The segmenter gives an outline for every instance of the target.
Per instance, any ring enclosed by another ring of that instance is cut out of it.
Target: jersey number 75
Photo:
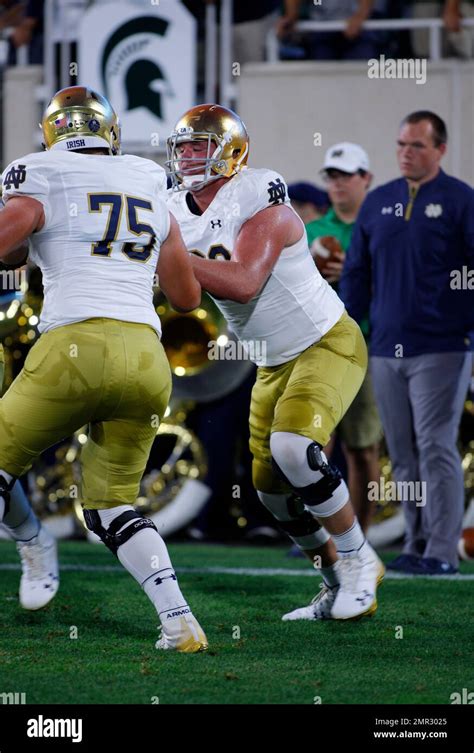
[[[122,244],[120,251],[133,261],[146,262],[151,256],[156,238],[154,231],[151,225],[139,221],[137,215],[137,209],[153,211],[153,206],[150,201],[122,194],[111,193],[107,194],[99,193],[88,193],[88,204],[89,212],[102,212],[104,207],[108,207],[108,216],[106,230],[102,239],[92,244],[92,255],[108,257],[112,254],[112,245],[117,239],[121,222],[124,204],[126,208],[127,225],[129,233],[138,236],[146,235],[150,238],[147,245],[126,242]]]

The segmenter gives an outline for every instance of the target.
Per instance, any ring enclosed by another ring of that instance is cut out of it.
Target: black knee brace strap
[[[307,510],[301,513],[298,519],[287,521],[277,521],[278,526],[286,533],[290,536],[295,537],[303,537],[317,532],[321,527],[317,521]]]
[[[13,478],[11,482],[7,482],[6,478],[0,474],[0,495],[4,500],[5,506],[3,518],[9,512],[10,508],[10,493],[16,481],[16,478]]]
[[[309,467],[315,471],[319,471],[323,477],[316,482],[301,488],[294,487],[272,457],[272,465],[274,469],[280,476],[304,501],[312,506],[326,502],[332,495],[335,490],[341,483],[342,475],[338,469],[330,463],[323,459],[321,452],[323,448],[318,443],[314,442],[307,447],[307,459]]]
[[[116,557],[118,548],[127,541],[135,534],[147,528],[152,528],[156,531],[156,526],[150,519],[142,517],[134,511],[126,511],[113,520],[106,530],[102,524],[98,510],[86,510],[83,511],[85,521],[88,528],[99,536],[103,542],[113,553]],[[136,521],[130,525],[118,534],[119,529],[132,520]]]
[[[321,527],[317,520],[304,508],[303,500],[293,493],[287,500],[287,510],[292,519],[287,521],[277,520],[278,527],[283,531],[292,537],[303,537],[317,532]]]

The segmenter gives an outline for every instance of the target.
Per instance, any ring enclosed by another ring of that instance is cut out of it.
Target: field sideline
[[[387,578],[379,592],[379,610],[375,617],[356,622],[282,623],[280,617],[285,611],[306,604],[319,588],[319,576],[306,577],[304,561],[285,558],[286,548],[256,548],[187,544],[170,544],[170,551],[183,590],[207,634],[211,648],[207,653],[189,656],[155,651],[158,622],[153,608],[134,581],[104,547],[80,542],[61,542],[62,585],[56,599],[42,612],[21,611],[17,598],[19,576],[18,561],[13,543],[0,542],[0,572],[2,608],[0,614],[0,692],[26,693],[26,703],[246,704],[423,703],[449,704],[451,694],[473,686],[472,660],[474,641],[471,628],[474,563],[462,563],[461,576],[450,580],[423,578]]]

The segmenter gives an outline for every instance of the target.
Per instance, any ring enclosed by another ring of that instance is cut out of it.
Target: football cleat
[[[37,610],[47,605],[54,597],[59,587],[59,577],[56,541],[42,526],[37,536],[29,542],[17,542],[17,549],[21,557],[22,573],[19,595],[21,607],[28,610]]]
[[[296,609],[282,616],[282,621],[307,620],[317,620],[332,619],[331,610],[335,600],[339,586],[329,587],[323,583],[320,591],[312,600],[308,606]]]
[[[377,608],[376,591],[378,585],[384,577],[385,567],[368,542],[364,542],[361,548],[357,551],[341,557],[336,564],[340,584],[331,613],[333,619],[351,619],[374,614]]]
[[[205,651],[208,647],[208,642],[204,632],[195,617],[191,613],[190,614],[171,619],[165,624],[160,627],[161,633],[159,640],[156,642],[155,647],[162,650],[174,650],[184,653],[193,653]]]

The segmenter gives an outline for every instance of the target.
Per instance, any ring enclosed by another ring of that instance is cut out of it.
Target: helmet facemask
[[[225,148],[232,140],[232,135],[227,133],[220,137],[215,133],[207,132],[194,132],[192,128],[182,128],[177,131],[173,131],[167,142],[167,154],[168,158],[165,164],[172,181],[172,187],[176,190],[187,190],[198,191],[219,178],[230,177],[237,172],[235,166],[231,168],[229,161],[222,156]],[[206,142],[207,148],[203,154],[195,157],[182,157],[179,152],[181,145],[187,142]],[[240,162],[245,155],[241,156]]]

